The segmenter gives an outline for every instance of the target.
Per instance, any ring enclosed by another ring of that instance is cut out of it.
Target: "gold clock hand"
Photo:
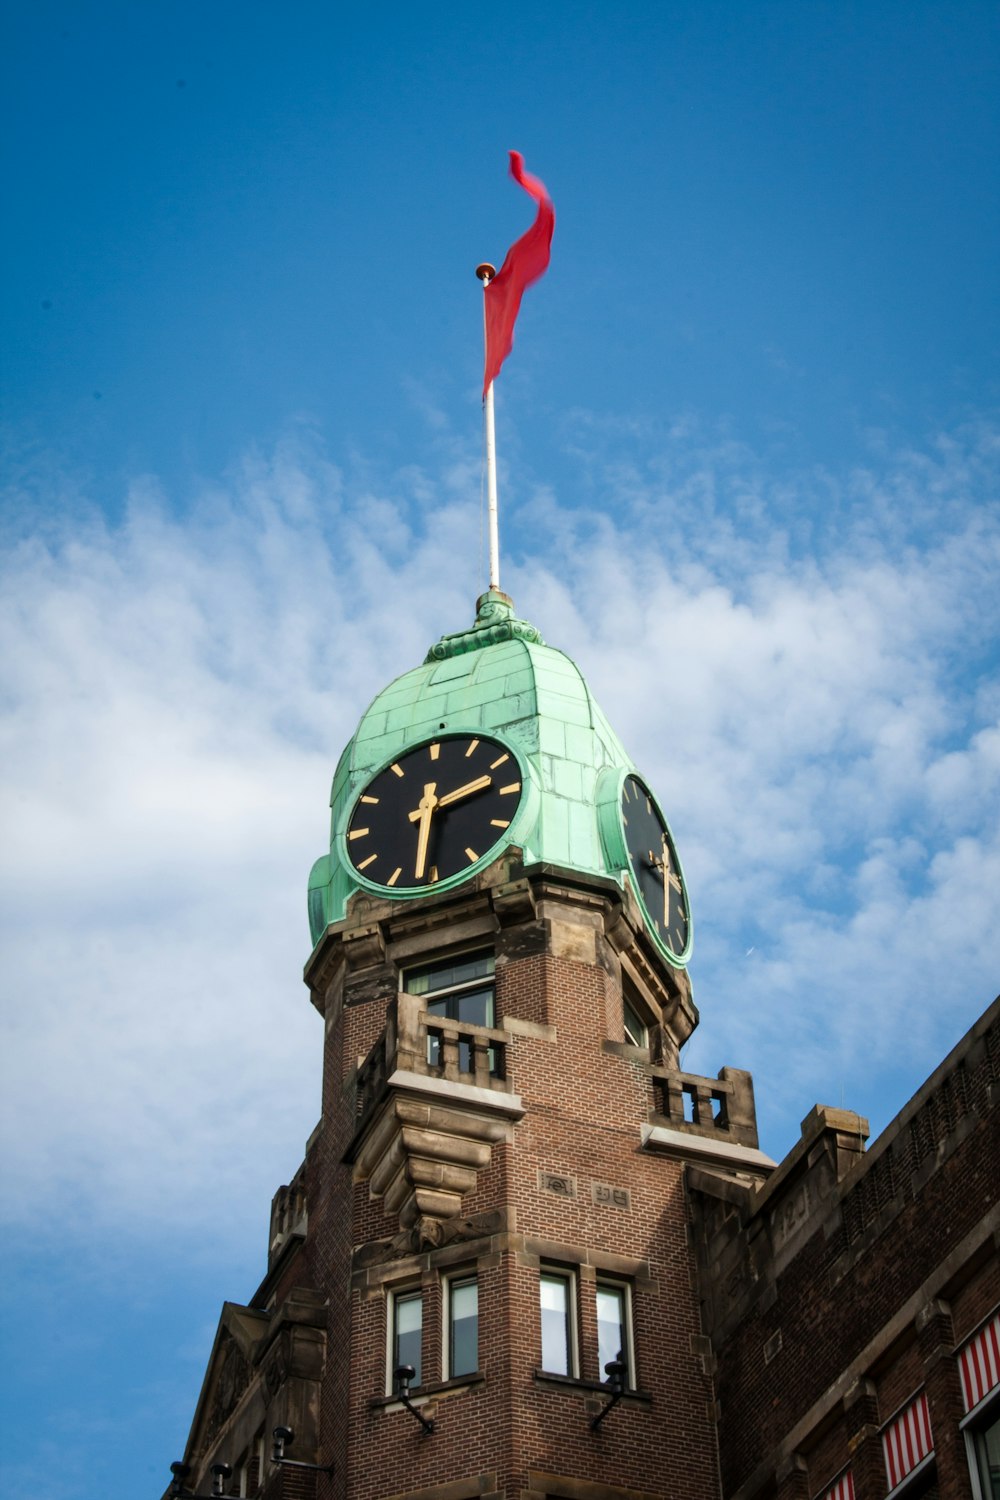
[[[424,794],[416,809],[408,814],[410,822],[419,821],[418,841],[415,868],[415,879],[422,879],[424,874],[431,821],[434,811],[439,804],[435,794],[436,782],[424,784]]]
[[[665,833],[662,838],[662,859],[663,897],[664,911],[663,920],[664,930],[669,929],[669,877],[670,873],[669,866],[669,852]]]
[[[492,784],[492,778],[488,775],[483,775],[455,789],[438,799],[437,805],[442,808],[483,789]]]

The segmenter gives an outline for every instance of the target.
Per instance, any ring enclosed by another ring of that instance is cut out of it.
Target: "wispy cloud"
[[[479,540],[471,465],[445,442],[437,462],[394,474],[334,467],[305,442],[288,443],[269,456],[253,455],[182,514],[149,479],[132,485],[120,522],[73,505],[55,526],[22,527],[4,562],[4,850],[0,879],[7,919],[7,1138],[16,1148],[5,1207],[15,1222],[40,1226],[57,1191],[75,1235],[112,1227],[161,1233],[171,1206],[226,1192],[219,1236],[261,1219],[261,1197],[292,1172],[319,1109],[320,1026],[296,977],[307,952],[303,887],[327,836],[326,802],[334,761],[373,692],[471,614],[470,578]],[[698,927],[694,979],[704,1021],[684,1060],[699,1072],[729,1063],[755,1070],[766,1146],[784,1151],[799,1119],[819,1096],[886,1118],[990,997],[997,970],[996,890],[1000,889],[1000,740],[995,650],[1000,521],[989,505],[997,435],[982,424],[907,454],[874,444],[866,473],[791,475],[745,449],[694,431],[694,420],[668,435],[581,423],[580,504],[544,490],[508,518],[507,585],[549,640],[574,654],[639,765],[660,790],[688,869]]]

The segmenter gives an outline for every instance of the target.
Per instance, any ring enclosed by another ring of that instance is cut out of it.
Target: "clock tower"
[[[298,1174],[274,1199],[267,1276],[248,1307],[227,1304],[186,1457],[202,1494],[224,1448],[235,1473],[220,1493],[412,1500],[542,1500],[716,1499],[718,1486],[711,1363],[703,1336],[682,1177],[686,1162],[710,1163],[745,1182],[763,1179],[772,1164],[758,1151],[750,1075],[728,1068],[711,1080],[681,1073],[678,1052],[698,1021],[686,968],[693,930],[682,867],[661,805],[592,696],[581,671],[493,588],[480,599],[474,624],[433,644],[424,662],[377,694],[341,757],[332,782],[330,844],[308,881],[312,952],[304,978],[325,1024],[322,1113]],[[274,1427],[294,1431],[280,1464],[270,1456]]]

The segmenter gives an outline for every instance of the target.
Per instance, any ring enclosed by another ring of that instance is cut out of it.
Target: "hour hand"
[[[418,840],[414,879],[421,880],[425,872],[427,850],[432,816],[439,802],[435,794],[436,783],[425,783],[423,796],[420,800],[418,807],[409,813],[409,821],[414,822],[419,821]]]
[[[451,791],[438,799],[437,806],[444,807],[484,789],[492,784],[492,778],[488,775],[483,775]]]

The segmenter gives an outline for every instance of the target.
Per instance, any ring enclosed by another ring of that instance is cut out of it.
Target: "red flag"
[[[513,331],[524,290],[540,278],[548,267],[555,220],[554,208],[543,182],[524,171],[523,155],[516,151],[510,151],[510,174],[538,203],[538,212],[534,223],[510,248],[498,273],[485,287],[486,352],[483,396],[497,375],[513,344]]]

